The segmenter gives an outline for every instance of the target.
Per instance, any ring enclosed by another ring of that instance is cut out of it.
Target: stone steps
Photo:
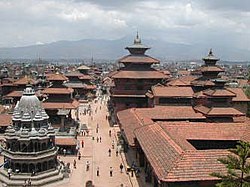
[[[32,177],[27,175],[17,174],[11,176],[11,180],[9,180],[7,172],[3,170],[1,170],[0,173],[0,180],[1,182],[6,184],[9,187],[18,187],[23,186],[25,180],[31,179],[32,186],[42,186],[58,181],[63,179],[64,177],[62,173],[58,170],[50,171],[36,176],[32,176]]]

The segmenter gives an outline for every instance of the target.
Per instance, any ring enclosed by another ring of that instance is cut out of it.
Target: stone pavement
[[[126,160],[123,153],[116,155],[117,143],[116,135],[117,127],[110,127],[108,121],[106,119],[107,111],[106,102],[99,100],[95,103],[91,103],[92,113],[93,118],[88,115],[80,115],[79,117],[81,123],[88,124],[88,128],[90,131],[89,136],[78,136],[78,139],[81,145],[81,141],[84,140],[84,149],[80,146],[81,158],[79,161],[77,156],[60,156],[60,159],[66,162],[71,162],[71,171],[70,178],[59,182],[48,186],[53,187],[59,186],[62,187],[67,187],[71,186],[78,187],[85,187],[86,181],[90,180],[93,181],[93,185],[96,187],[119,187],[123,185],[123,187],[138,187],[139,185],[135,176],[131,178],[131,174],[125,172]],[[90,163],[90,170],[86,172],[86,163],[88,160]],[[121,162],[124,166],[123,172],[121,174],[119,166],[120,166]],[[73,164],[74,158],[76,161],[76,169],[73,168]],[[83,111],[83,106],[80,106],[79,113],[81,114]],[[109,157],[108,149],[111,149],[111,156]],[[112,167],[112,178],[110,175],[110,167]],[[101,141],[97,142],[97,137],[100,138],[101,136]],[[97,168],[99,168],[99,176],[97,176]],[[114,149],[112,149],[112,143],[114,140]],[[109,130],[111,130],[111,138],[109,135]],[[97,129],[98,126],[98,133]]]

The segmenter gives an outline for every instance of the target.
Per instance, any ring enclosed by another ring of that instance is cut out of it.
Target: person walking
[[[123,167],[124,167],[122,163],[120,165],[120,170],[121,174],[123,171]]]
[[[111,130],[109,130],[109,137],[111,137]]]
[[[113,139],[112,142],[112,149],[114,149],[114,144],[115,144]]]
[[[84,140],[81,141],[82,148],[84,148]]]
[[[76,170],[76,160],[74,158],[73,165]]]
[[[111,156],[111,149],[108,150],[109,156],[110,158]]]
[[[101,175],[100,174],[99,168],[98,166],[96,172],[97,176]]]
[[[110,167],[110,177],[114,176],[113,175],[113,169],[114,168]]]
[[[101,137],[100,135],[99,141],[101,144]]]
[[[89,161],[86,161],[86,171],[89,171],[90,165]]]
[[[119,151],[118,153],[118,148],[116,148],[116,156],[117,158]]]
[[[81,158],[81,153],[79,152],[78,156],[78,160],[82,159]]]
[[[66,155],[66,149],[63,149],[63,153],[65,157]]]
[[[97,144],[99,141],[99,137],[95,138],[97,139]]]

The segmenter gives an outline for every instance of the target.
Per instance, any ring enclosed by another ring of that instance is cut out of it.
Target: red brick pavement
[[[122,155],[116,156],[116,141],[115,133],[116,129],[114,127],[110,127],[108,121],[106,120],[107,110],[106,106],[103,101],[102,104],[99,100],[97,103],[91,103],[93,114],[93,120],[87,115],[80,115],[80,119],[81,123],[88,124],[88,128],[90,129],[90,133],[88,137],[80,136],[78,138],[79,141],[84,140],[84,148],[80,148],[81,156],[82,154],[81,160],[78,160],[76,156],[67,156],[65,157],[61,156],[60,159],[66,162],[70,162],[72,172],[69,179],[64,180],[56,184],[50,185],[51,187],[54,186],[67,187],[71,186],[78,187],[84,187],[87,180],[92,180],[95,187],[120,187],[122,183],[124,187],[135,187],[139,186],[137,181],[135,177],[131,177],[125,172],[121,173],[119,167],[120,163],[124,163],[125,166],[127,164],[122,161]],[[86,163],[87,159],[90,163],[90,170],[86,172]],[[111,157],[108,156],[108,151],[109,147],[112,150]],[[112,167],[113,172],[113,176],[110,178],[110,167]],[[73,168],[73,162],[74,158],[76,161],[76,169]],[[101,143],[96,140],[97,137],[101,137],[102,141]],[[97,167],[99,167],[100,177],[96,173]],[[112,149],[112,141],[115,141],[115,148]],[[112,136],[109,138],[109,130],[113,131],[112,132]],[[97,123],[99,127],[98,134],[96,131]],[[79,111],[81,114],[81,106]],[[96,108],[97,112],[95,113]],[[94,137],[94,140],[91,138]]]

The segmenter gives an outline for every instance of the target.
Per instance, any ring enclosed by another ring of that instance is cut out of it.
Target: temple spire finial
[[[141,40],[139,36],[138,29],[137,31],[136,38],[134,40],[134,44],[141,44]]]
[[[209,51],[209,56],[213,56],[213,52],[211,47]]]

